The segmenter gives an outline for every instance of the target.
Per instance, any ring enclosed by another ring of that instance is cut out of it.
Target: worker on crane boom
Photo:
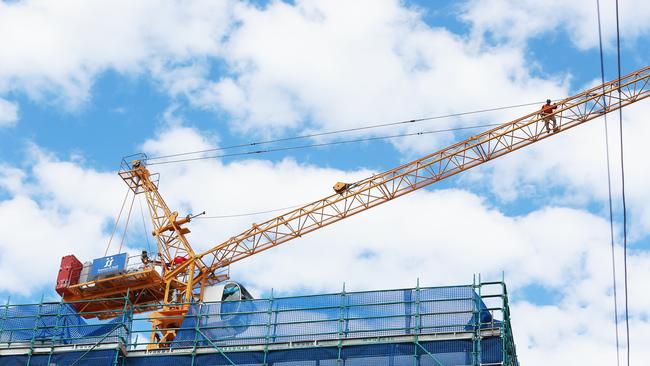
[[[551,104],[551,100],[547,99],[546,103],[542,106],[540,111],[540,115],[544,120],[547,133],[550,133],[549,122],[553,122],[553,133],[558,131],[556,119],[553,111],[557,108],[557,104]]]

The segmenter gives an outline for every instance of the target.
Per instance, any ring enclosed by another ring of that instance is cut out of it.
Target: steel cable
[[[149,234],[148,236],[146,222],[143,209],[141,196],[139,199],[139,203],[142,219],[144,234],[147,244],[147,249],[148,253],[151,253],[150,243],[149,238]]]
[[[116,231],[118,225],[129,193],[130,191],[131,190],[127,189],[126,194],[124,198],[114,226],[107,246],[105,252],[104,256],[106,256],[111,245],[112,240]]]
[[[134,203],[136,195],[134,193],[132,200],[128,213],[125,223],[125,226],[121,240],[120,245],[118,249],[118,254],[120,253],[124,243],[124,241],[126,237],[129,224],[132,210]]]
[[[433,120],[467,115],[484,113],[509,109],[524,107],[539,104],[544,102],[533,102],[521,104],[513,105],[463,112],[402,121],[385,123],[324,132],[295,136],[263,141],[239,144],[223,147],[193,151],[150,157],[146,159],[149,165],[160,164],[151,161],[182,156],[240,148],[249,147],[296,140],[332,135],[386,127],[416,123]],[[461,127],[456,129],[463,129],[495,126],[497,124],[488,124],[469,127]],[[454,127],[446,130],[441,130],[441,132],[454,131]],[[237,155],[225,154],[225,156],[235,156]],[[187,160],[178,160],[181,161],[189,161]]]
[[[148,163],[148,165],[157,165],[173,163],[186,162],[209,159],[260,154],[283,151],[295,150],[311,148],[355,143],[390,139],[413,136],[417,136],[470,129],[486,127],[493,127],[501,125],[499,124],[487,124],[483,125],[479,125],[453,128],[439,130],[423,131],[408,133],[381,136],[339,141],[292,146],[250,151],[235,153],[223,154],[179,159]]]
[[[286,207],[268,210],[255,212],[236,214],[223,215],[207,216],[196,217],[195,219],[214,219],[233,218],[240,217],[251,216],[276,212],[286,210],[292,209],[305,206],[303,203],[299,205],[294,205]]]
[[[614,302],[614,311],[616,346],[616,356],[617,366],[620,365],[620,349],[619,338],[617,289],[616,282],[615,248],[613,212],[612,195],[610,161],[608,129],[607,113],[604,117],[606,157],[607,175],[609,212],[610,230],[611,253],[612,265],[612,279]],[[602,33],[599,0],[596,0],[597,7],[598,27],[600,58],[601,84],[605,84],[603,49],[602,42]],[[607,109],[606,101],[607,100],[603,99],[604,108]]]
[[[627,346],[626,348],[627,364],[629,366],[630,364],[630,345],[629,322],[628,291],[628,280],[627,257],[627,217],[626,208],[625,185],[624,154],[623,127],[623,117],[622,108],[619,108],[619,121],[620,143],[620,155],[622,203],[623,205],[623,251],[624,281],[625,303],[626,342]],[[621,91],[620,87],[621,71],[620,35],[619,14],[619,2],[616,0],[616,23],[617,45],[617,66],[619,83],[618,94],[619,100],[621,100]]]

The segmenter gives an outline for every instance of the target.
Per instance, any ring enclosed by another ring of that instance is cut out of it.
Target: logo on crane
[[[93,260],[91,272],[91,276],[97,276],[102,275],[113,274],[122,271],[126,265],[127,253],[121,253],[115,255],[98,258]]]
[[[111,257],[107,257],[106,260],[105,264],[104,264],[103,268],[110,268],[112,265],[114,261],[114,259],[111,255]]]

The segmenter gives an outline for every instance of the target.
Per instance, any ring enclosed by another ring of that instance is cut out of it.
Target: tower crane
[[[186,313],[191,302],[203,300],[206,288],[229,279],[228,266],[231,264],[429,185],[575,127],[650,96],[650,65],[617,79],[594,87],[560,101],[552,114],[557,119],[557,128],[549,132],[545,127],[545,116],[536,111],[463,140],[413,161],[356,182],[337,182],[333,194],[251,227],[204,252],[195,252],[186,236],[190,231],[186,226],[194,216],[188,215],[183,217],[169,208],[158,189],[158,177],[147,169],[145,160],[124,161],[118,174],[133,193],[145,195],[153,227],[152,235],[157,239],[158,257],[151,259],[145,251],[140,259],[141,264],[131,269],[126,263],[126,253],[97,259],[91,264],[84,265],[73,256],[64,256],[57,284],[57,292],[87,317],[109,318],[117,316],[123,309],[123,299],[128,298],[136,311],[154,311],[152,318],[152,347],[165,347],[175,336],[175,332]]]

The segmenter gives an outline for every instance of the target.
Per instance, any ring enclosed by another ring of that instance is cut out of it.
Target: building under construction
[[[7,365],[270,365],[518,365],[511,327],[506,285],[502,282],[482,282],[480,278],[467,285],[358,292],[345,292],[305,296],[253,299],[243,286],[228,279],[230,265],[464,171],[546,139],[650,96],[650,66],[587,90],[517,119],[503,124],[409,163],[359,181],[335,183],[333,194],[251,227],[204,252],[194,251],[187,237],[191,230],[187,226],[196,215],[181,216],[169,208],[158,189],[158,176],[148,170],[148,157],[140,155],[123,160],[119,175],[128,186],[122,209],[130,196],[145,197],[157,246],[156,254],[144,252],[133,258],[121,252],[84,262],[71,255],[63,257],[56,285],[61,302],[20,305],[6,303],[0,316],[0,364]]]
[[[518,365],[510,323],[507,292],[504,282],[477,282],[468,285],[441,287],[416,287],[406,289],[323,294],[304,296],[181,304],[190,306],[188,312],[174,331],[176,337],[161,348],[152,349],[150,341],[150,313],[136,313],[137,306],[122,298],[122,309],[112,320],[103,322],[88,322],[83,317],[101,317],[102,311],[91,313],[77,312],[75,303],[60,302],[16,305],[6,304],[2,310],[0,344],[0,365],[138,365],[348,365]],[[233,282],[224,296],[230,296],[246,289]]]

